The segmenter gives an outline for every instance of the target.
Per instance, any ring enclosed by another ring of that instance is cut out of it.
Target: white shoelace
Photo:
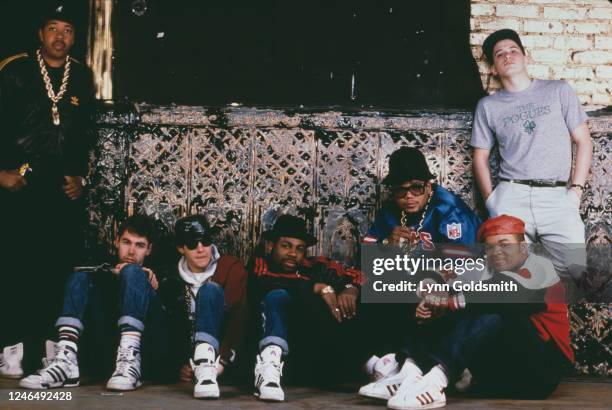
[[[262,369],[261,374],[265,384],[266,383],[273,382],[280,386],[280,378],[282,374],[282,364],[278,364],[272,361],[262,362]]]
[[[135,347],[125,347],[119,346],[118,349],[117,366],[114,375],[120,375],[125,377],[129,377],[130,375],[128,371],[130,367],[136,367],[136,363],[137,361],[136,356],[133,352]]]
[[[64,373],[67,377],[70,373],[70,366],[75,364],[69,359],[67,349],[57,345],[55,348],[55,353],[53,358],[49,360],[47,358],[43,358],[42,361],[44,367],[37,372],[38,374],[46,380],[55,382],[56,381],[52,374],[55,374],[58,378],[64,379]],[[52,369],[57,369],[55,368],[60,368],[65,373],[57,372],[58,371],[52,373]]]

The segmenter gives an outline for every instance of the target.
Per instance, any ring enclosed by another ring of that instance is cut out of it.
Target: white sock
[[[276,363],[280,363],[282,352],[282,348],[277,345],[272,344],[265,347],[260,354],[261,357],[264,362],[272,361]]]
[[[400,373],[406,377],[411,377],[422,376],[423,373],[421,369],[417,366],[415,361],[411,359],[406,359],[404,363],[401,368]]]
[[[122,347],[127,347],[131,346],[136,347],[140,347],[141,333],[136,331],[127,331],[121,333],[121,336],[119,345]]]
[[[78,350],[78,346],[75,342],[68,340],[59,340],[57,343],[58,345],[69,346],[76,351]]]
[[[440,365],[436,365],[424,376],[433,383],[435,387],[441,390],[447,387],[448,383],[448,377],[443,369]]]

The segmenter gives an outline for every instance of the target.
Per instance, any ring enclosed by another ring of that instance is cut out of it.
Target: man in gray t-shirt
[[[477,182],[491,217],[508,214],[524,219],[528,240],[541,242],[552,257],[553,262],[562,275],[569,273],[577,280],[585,264],[584,247],[584,225],[579,214],[579,205],[592,159],[592,144],[586,121],[587,117],[575,93],[565,81],[532,80],[527,73],[527,59],[519,35],[512,30],[504,29],[495,32],[485,39],[483,50],[493,74],[499,77],[504,89],[480,100],[475,113],[471,143],[474,148],[474,171]],[[500,156],[499,183],[493,191],[489,164],[490,151],[497,145]],[[577,146],[573,175],[572,170],[572,140]]]

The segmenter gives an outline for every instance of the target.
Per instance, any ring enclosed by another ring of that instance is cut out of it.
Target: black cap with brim
[[[41,16],[39,27],[43,27],[48,21],[52,20],[56,20],[65,22],[71,24],[75,27],[78,20],[78,15],[76,10],[74,6],[70,2],[66,1],[67,2],[61,2],[53,3],[45,9]]]
[[[281,237],[286,237],[298,239],[304,241],[308,247],[316,244],[317,240],[314,236],[308,233],[306,229],[306,224],[304,220],[298,217],[291,215],[282,215],[277,218],[272,230],[264,231],[262,235],[264,239],[271,241],[275,241]]]
[[[175,242],[177,246],[181,246],[191,239],[206,239],[212,241],[214,238],[214,230],[211,229],[205,217],[201,215],[193,215],[191,216],[185,217],[177,221],[175,225]]]

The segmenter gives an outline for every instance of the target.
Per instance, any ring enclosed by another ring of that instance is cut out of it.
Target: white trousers
[[[569,190],[565,187],[531,187],[527,185],[503,181],[499,183],[486,201],[485,205],[491,218],[504,214],[521,218],[525,223],[527,241],[541,243],[549,254],[554,265],[560,275],[565,278],[571,277],[578,281],[586,268],[585,228],[579,213],[580,200],[574,192]]]

